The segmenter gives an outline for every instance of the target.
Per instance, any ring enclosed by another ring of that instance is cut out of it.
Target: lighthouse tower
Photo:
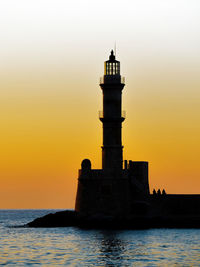
[[[93,169],[89,159],[83,159],[79,172],[77,193],[76,198],[75,210],[81,214],[92,216],[100,214],[104,216],[128,216],[139,210],[137,201],[144,201],[149,196],[148,171],[148,162],[134,161],[129,161],[129,164],[125,164],[125,168],[123,168],[123,157],[122,134],[121,135],[122,123],[125,118],[125,114],[122,110],[122,91],[125,85],[124,80],[120,74],[120,62],[116,60],[112,50],[109,59],[104,64],[104,75],[100,80],[100,85],[103,95],[103,111],[100,111],[99,118],[103,125],[102,167],[102,169]]]
[[[122,91],[124,87],[124,78],[121,77],[120,72],[120,62],[115,59],[115,56],[112,49],[109,59],[104,64],[104,76],[100,80],[100,86],[102,90],[103,94],[103,112],[100,112],[100,119],[103,124],[103,135],[102,158],[102,169],[110,169],[121,170],[123,162],[123,149],[121,137],[121,133],[122,123],[125,118],[124,113],[122,114],[121,101],[122,95]]]

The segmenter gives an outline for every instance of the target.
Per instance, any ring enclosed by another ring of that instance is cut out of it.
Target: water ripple
[[[52,212],[48,210],[27,210],[25,211],[0,211],[0,265],[17,266],[33,266],[37,265],[46,266],[55,266],[59,265],[68,266],[115,266],[113,267],[123,266],[200,266],[200,230],[196,229],[170,229],[134,230],[119,231],[85,230],[73,227],[65,228],[18,228],[14,227],[8,228],[8,225],[12,226],[21,225],[39,216]]]

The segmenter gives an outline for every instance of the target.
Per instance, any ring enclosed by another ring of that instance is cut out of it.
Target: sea
[[[77,227],[49,228],[28,228],[22,226],[40,216],[58,211],[59,210],[0,210],[0,265],[15,266],[112,266],[114,267],[121,266],[200,266],[200,229],[158,229],[136,230],[104,230],[100,229],[92,230],[81,229]]]

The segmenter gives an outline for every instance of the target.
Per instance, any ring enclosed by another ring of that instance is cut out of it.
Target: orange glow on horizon
[[[178,0],[164,2],[157,0],[150,1],[144,0],[131,3],[125,0],[125,5],[121,7],[121,2],[103,1],[101,6],[96,6],[94,1],[80,2],[80,6],[72,2],[60,1],[44,1],[39,5],[37,1],[31,1],[19,0],[10,6],[5,2],[0,11],[2,39],[0,53],[2,59],[0,63],[0,115],[1,131],[0,146],[0,208],[74,208],[78,171],[83,158],[91,158],[92,168],[101,168],[102,125],[98,118],[98,111],[102,109],[102,93],[98,84],[99,77],[103,75],[103,68],[116,39],[117,43],[117,58],[121,63],[121,74],[125,77],[126,85],[123,91],[122,102],[127,115],[122,131],[124,150],[124,159],[149,161],[151,191],[155,188],[165,188],[167,193],[200,193],[200,166],[199,162],[200,140],[200,126],[199,122],[200,106],[200,82],[199,73],[200,67],[199,16],[198,12],[200,5],[195,0],[188,3]],[[109,12],[115,6],[115,12]]]

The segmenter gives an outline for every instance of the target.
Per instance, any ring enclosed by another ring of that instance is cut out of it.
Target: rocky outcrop
[[[159,228],[200,228],[200,216],[190,215],[169,215],[153,216],[135,215],[127,217],[121,218],[123,217],[106,216],[101,214],[97,214],[92,216],[81,215],[75,211],[70,211],[65,211],[57,212],[54,214],[51,213],[42,217],[36,219],[26,225],[26,226],[31,227],[67,227],[74,226],[84,228],[98,228],[121,229],[136,229]]]
[[[65,211],[62,211],[48,214],[42,217],[37,218],[31,222],[26,225],[26,226],[33,227],[64,227],[73,226],[77,224],[79,219],[77,218],[79,217],[77,213],[77,212],[69,210]]]

